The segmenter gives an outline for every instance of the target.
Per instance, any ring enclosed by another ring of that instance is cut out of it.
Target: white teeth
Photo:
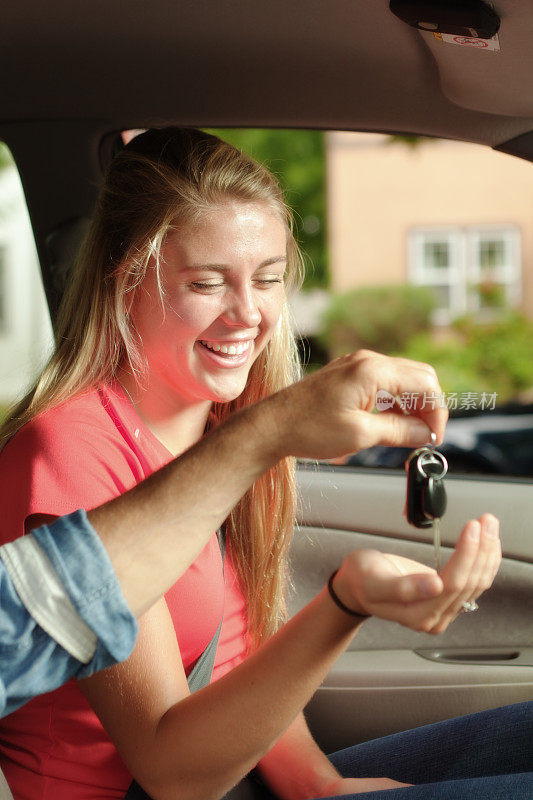
[[[226,345],[224,344],[211,343],[204,340],[201,343],[208,348],[216,352],[219,352],[226,355],[240,355],[249,350],[250,342],[248,341],[242,343]]]

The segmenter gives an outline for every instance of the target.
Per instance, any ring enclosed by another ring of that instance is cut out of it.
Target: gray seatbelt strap
[[[223,620],[223,616],[213,637],[197,661],[193,669],[187,679],[189,689],[191,694],[206,686],[210,683],[214,665]],[[151,800],[148,794],[134,781],[130,785],[124,800]],[[222,528],[217,531],[217,536],[222,557],[223,571],[223,576],[225,573],[225,534]],[[11,796],[7,795],[5,800],[12,800]],[[0,793],[0,800],[4,800],[4,798]]]
[[[0,771],[0,800],[13,800],[13,796],[8,785],[6,780],[1,770]]]
[[[197,661],[187,680],[191,694],[209,684],[211,679],[223,620],[222,618],[216,631],[213,637]],[[225,536],[220,528],[217,535],[221,552],[223,565],[223,575],[225,571]]]

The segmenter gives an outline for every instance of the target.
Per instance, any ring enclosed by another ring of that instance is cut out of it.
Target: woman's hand
[[[387,778],[342,778],[326,786],[319,797],[327,797],[346,796],[360,793],[381,791],[398,788],[403,788],[411,786],[412,784],[403,783]]]
[[[439,407],[437,400],[442,393],[435,371],[430,365],[403,358],[392,358],[367,350],[362,350],[337,359],[298,383],[269,398],[271,411],[271,430],[277,430],[284,455],[325,459],[337,457],[379,444],[409,447],[420,446],[429,440],[431,431],[436,434],[437,443],[441,443],[448,415],[447,409]],[[377,393],[381,390],[390,399],[390,407],[383,413],[374,414]],[[397,400],[403,396],[410,396],[409,413],[405,412]],[[433,398],[433,402],[424,402],[428,398]]]
[[[434,569],[409,559],[373,550],[356,551],[347,557],[334,580],[334,590],[345,605],[357,612],[395,621],[412,629],[434,634],[442,633],[462,610],[464,602],[477,599],[493,582],[501,561],[501,551],[498,520],[492,514],[485,514],[477,520],[470,520],[465,526],[449,560],[438,575]]]

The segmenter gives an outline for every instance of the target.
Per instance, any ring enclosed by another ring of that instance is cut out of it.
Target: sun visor
[[[493,6],[501,21],[497,34],[491,39],[437,33],[419,30],[419,34],[431,52],[437,64],[442,92],[447,99],[465,109],[493,114],[527,117],[533,116],[533,34],[533,17],[529,0],[502,0]]]

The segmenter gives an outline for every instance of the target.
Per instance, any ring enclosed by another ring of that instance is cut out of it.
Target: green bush
[[[422,287],[404,286],[383,286],[362,288],[335,296],[327,313],[318,339],[332,358],[362,348],[368,348],[392,355],[399,355],[432,364],[436,368],[443,392],[496,394],[499,404],[533,390],[533,322],[521,313],[509,310],[492,323],[479,323],[474,316],[468,316],[456,321],[447,332],[442,330],[437,333],[430,321],[434,300],[432,292]]]
[[[444,392],[475,392],[479,393],[488,390],[484,377],[479,373],[476,355],[458,338],[450,338],[442,342],[435,341],[431,332],[425,332],[412,338],[405,348],[395,354],[431,364],[437,371],[439,381]]]
[[[402,350],[416,334],[429,329],[431,313],[434,307],[434,295],[428,288],[404,285],[365,287],[334,296],[324,320],[324,326],[318,337],[332,358],[362,348],[368,348],[387,353]]]
[[[454,324],[452,334],[448,340],[441,343],[435,342],[428,332],[413,338],[402,351],[402,355],[431,363],[436,369],[444,392],[485,392],[498,394],[498,403],[502,403],[533,387],[533,322],[523,315],[516,312],[509,312],[498,321],[490,324],[478,324],[474,317],[465,317]]]

